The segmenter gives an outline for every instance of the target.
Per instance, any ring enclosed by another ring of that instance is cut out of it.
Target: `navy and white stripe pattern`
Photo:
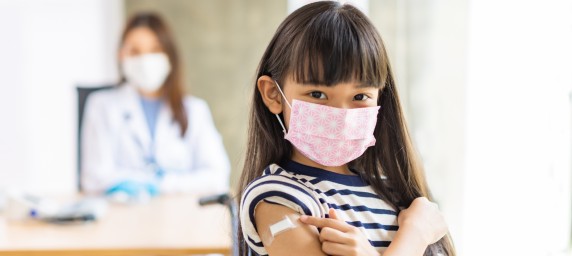
[[[251,249],[259,255],[268,255],[258,234],[254,218],[255,207],[262,201],[282,205],[292,209],[301,214],[324,218],[328,216],[328,209],[332,208],[336,210],[339,217],[343,219],[349,224],[359,228],[368,238],[371,244],[382,252],[388,247],[398,228],[397,221],[397,213],[394,208],[384,201],[357,175],[344,175],[304,165],[291,161],[281,167],[275,164],[268,166],[264,171],[263,175],[249,184],[245,190],[241,199],[241,208],[240,219],[244,237]]]

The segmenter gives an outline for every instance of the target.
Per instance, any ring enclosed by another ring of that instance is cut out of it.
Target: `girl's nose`
[[[327,104],[332,107],[344,109],[348,109],[352,107],[351,105],[352,104],[345,101],[340,101],[342,100],[338,101],[331,102],[331,104]]]

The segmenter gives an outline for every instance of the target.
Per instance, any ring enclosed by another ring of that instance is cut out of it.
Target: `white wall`
[[[561,255],[570,246],[571,212],[571,126],[572,108],[569,98],[572,84],[572,0],[530,0],[526,1],[506,0],[381,0],[372,2],[371,14],[388,46],[413,136],[423,159],[429,184],[448,222],[459,255]]]
[[[0,189],[15,188],[39,192],[57,193],[75,191],[76,177],[77,97],[74,89],[77,84],[95,84],[116,81],[115,49],[122,24],[122,2],[111,0],[58,0],[38,1],[26,0],[20,1],[0,0],[0,7],[0,101]]]
[[[470,10],[469,48],[466,125],[467,151],[465,190],[465,234],[465,255],[559,255],[570,245],[570,183],[571,179],[570,156],[570,109],[569,94],[572,88],[572,2],[563,0],[536,0],[532,1],[504,0],[481,0],[471,1]]]

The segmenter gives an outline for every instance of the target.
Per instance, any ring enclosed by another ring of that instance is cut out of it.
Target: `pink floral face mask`
[[[341,166],[357,158],[363,154],[368,147],[375,145],[376,140],[373,134],[376,125],[379,106],[371,107],[348,109],[338,108],[296,100],[293,100],[292,105],[288,102],[279,85],[276,83],[279,90],[291,110],[289,126],[289,130],[287,131],[279,116],[276,115],[282,127],[285,134],[285,138],[289,141],[304,155],[315,162],[325,166]]]

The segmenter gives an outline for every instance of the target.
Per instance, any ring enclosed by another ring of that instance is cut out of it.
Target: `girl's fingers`
[[[327,242],[322,243],[322,251],[328,255],[351,255],[352,248],[349,246],[343,244],[331,242]]]
[[[340,219],[337,215],[336,211],[332,208],[330,208],[329,211],[329,217],[333,219],[340,220]]]
[[[315,226],[318,228],[322,228],[327,227],[332,228],[338,230],[342,232],[346,232],[350,231],[353,227],[343,221],[335,219],[327,218],[316,218],[316,217],[304,215],[300,217],[300,221],[306,224]]]
[[[319,238],[322,243],[325,242],[331,242],[345,244],[351,245],[355,245],[355,241],[353,240],[349,234],[340,231],[332,228],[326,227],[325,227],[320,230]]]

